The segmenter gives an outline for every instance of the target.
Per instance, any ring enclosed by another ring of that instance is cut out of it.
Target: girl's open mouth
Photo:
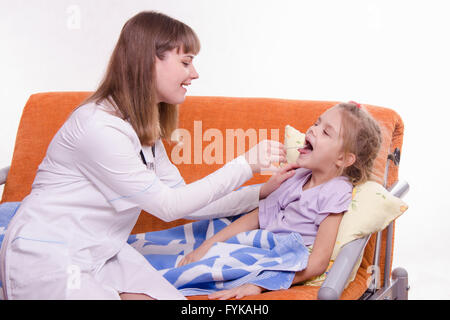
[[[310,142],[306,139],[305,140],[305,144],[303,148],[299,148],[298,150],[300,153],[301,154],[308,154],[312,152],[313,151],[313,147]]]

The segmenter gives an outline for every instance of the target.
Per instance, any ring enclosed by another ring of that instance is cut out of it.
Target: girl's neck
[[[327,172],[315,171],[313,169],[310,177],[306,183],[304,184],[303,189],[304,190],[310,189],[325,183],[338,176],[338,174],[336,173]]]

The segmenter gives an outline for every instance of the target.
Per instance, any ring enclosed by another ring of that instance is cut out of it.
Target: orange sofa
[[[212,164],[196,163],[205,147],[212,142],[202,140],[203,133],[210,128],[219,129],[225,139],[228,129],[256,130],[258,141],[266,138],[284,140],[284,127],[288,124],[304,132],[324,110],[337,103],[333,101],[307,101],[261,98],[201,97],[188,97],[179,109],[180,114],[179,127],[186,129],[201,142],[201,149],[194,150],[194,143],[191,144],[191,163],[181,163],[177,165],[187,184],[207,175],[222,166],[229,154],[225,152],[227,146],[237,154],[239,144],[228,138],[223,146],[223,155],[213,155],[222,160]],[[34,94],[30,97],[24,109],[17,134],[13,157],[1,202],[20,201],[30,192],[37,168],[44,156],[48,145],[55,134],[72,110],[88,96],[91,92],[50,92]],[[382,183],[389,153],[396,149],[401,151],[403,135],[403,122],[399,115],[391,109],[366,104],[367,109],[383,127],[383,144],[375,165],[375,174],[377,182]],[[356,277],[343,292],[339,299],[359,299],[367,289],[368,269],[373,263],[376,243],[375,236],[372,236],[366,246],[361,264]],[[272,291],[253,296],[245,297],[249,299],[317,299],[319,286],[296,285],[287,290]],[[142,212],[132,233],[139,233],[170,228],[187,222],[187,219],[166,223],[149,214]],[[384,274],[385,251],[387,235],[386,229],[382,234],[380,255],[381,282],[391,274]],[[387,186],[392,185],[398,179],[398,167],[390,160],[388,166]],[[262,183],[268,179],[269,175],[257,175],[245,184]],[[166,142],[167,154],[171,156],[175,144]],[[254,145],[247,138],[245,150]],[[206,299],[206,296],[194,296],[189,299]],[[393,249],[389,260],[392,265]],[[387,270],[391,270],[391,264]]]

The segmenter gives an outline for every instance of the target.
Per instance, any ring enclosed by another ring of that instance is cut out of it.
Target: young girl
[[[180,265],[194,262],[203,257],[215,242],[224,241],[239,233],[259,228],[278,233],[299,232],[307,246],[314,245],[308,261],[307,268],[296,273],[292,284],[300,283],[324,273],[329,263],[334,246],[340,222],[351,201],[353,186],[368,180],[381,143],[381,132],[374,119],[355,102],[339,104],[329,109],[319,117],[312,127],[307,130],[305,147],[299,150],[299,155],[296,164],[287,166],[274,175],[261,187],[261,195],[267,197],[259,202],[259,208],[243,216],[207,240],[199,247],[181,260]],[[262,288],[253,284],[246,284],[232,289],[219,291],[208,297],[226,299],[234,297],[238,298],[260,293]],[[286,182],[286,175],[292,175]]]

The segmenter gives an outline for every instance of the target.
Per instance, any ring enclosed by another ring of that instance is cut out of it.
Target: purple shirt
[[[259,220],[260,228],[276,233],[286,233],[295,232],[300,233],[304,241],[304,244],[308,246],[313,244],[320,224],[330,213],[341,213],[348,210],[352,197],[352,186],[347,177],[339,176],[313,188],[303,190],[303,186],[309,179],[311,175],[311,171],[307,169],[301,168],[296,170],[294,176],[287,180],[276,190],[267,197],[259,202]]]

